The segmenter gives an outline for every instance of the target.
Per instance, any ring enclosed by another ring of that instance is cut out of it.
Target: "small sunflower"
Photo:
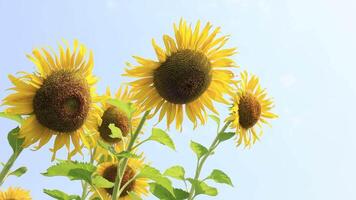
[[[181,129],[184,110],[196,128],[198,119],[203,125],[206,121],[206,108],[217,113],[212,101],[228,103],[223,96],[232,92],[233,74],[229,67],[236,67],[233,61],[230,57],[235,53],[235,48],[223,49],[223,47],[228,40],[227,36],[216,37],[220,30],[219,26],[210,33],[212,25],[208,22],[202,30],[200,30],[200,20],[193,30],[184,20],[181,20],[178,27],[174,24],[175,39],[167,35],[163,36],[165,50],[161,48],[152,39],[152,44],[157,55],[158,61],[138,57],[134,57],[139,64],[138,66],[132,66],[128,64],[130,68],[126,69],[126,76],[137,78],[138,80],[131,82],[133,94],[133,98],[143,110],[155,110],[153,115],[159,111],[159,122],[166,116],[167,118],[167,128],[176,119],[176,129]]]
[[[72,141],[75,152],[80,152],[82,147],[81,142],[89,145],[88,138],[85,134],[86,131],[94,128],[96,123],[94,119],[98,118],[99,112],[94,102],[98,100],[93,87],[97,80],[92,74],[93,64],[93,55],[91,51],[88,57],[86,47],[75,40],[73,51],[68,47],[59,46],[59,55],[53,55],[43,48],[33,50],[32,55],[27,56],[36,66],[38,71],[34,73],[21,72],[22,76],[16,77],[9,75],[9,79],[15,85],[11,89],[16,91],[5,98],[3,104],[9,106],[4,112],[15,114],[26,115],[28,116],[21,126],[19,137],[24,138],[24,142],[23,146],[26,147],[38,142],[38,144],[34,149],[39,149],[49,141],[54,136],[53,158],[54,160],[56,152],[65,145],[70,153],[70,141]]]
[[[131,119],[124,111],[117,107],[108,103],[107,104],[107,100],[112,98],[111,92],[109,88],[107,88],[105,96],[101,104],[101,108],[103,112],[101,114],[101,121],[96,129],[98,133],[97,136],[99,137],[96,139],[100,139],[109,144],[114,145],[115,149],[118,149],[118,152],[122,151],[125,143],[122,142],[120,138],[111,138],[110,136],[112,133],[109,127],[110,124],[113,124],[120,129],[123,136],[125,137],[129,136],[129,132],[132,130],[135,130],[138,125],[140,120],[139,116],[140,112],[136,109],[132,114]],[[113,98],[125,103],[130,103],[130,94],[129,89],[126,85],[125,87],[120,87]],[[99,146],[97,146],[96,152],[96,156],[104,155],[108,155],[110,153],[104,149]]]
[[[147,196],[148,192],[147,188],[148,186],[148,180],[144,178],[135,178],[136,174],[142,169],[143,165],[143,161],[138,159],[129,159],[128,164],[123,177],[121,185],[123,186],[127,184],[120,196],[119,195],[118,200],[131,200],[129,193],[132,192],[140,196],[144,195]],[[113,162],[104,162],[99,165],[97,169],[97,173],[112,182],[115,182],[115,178],[117,174],[117,161]],[[93,194],[92,198],[98,197],[102,197],[102,200],[111,200],[113,191],[113,188],[98,188]],[[133,180],[129,182],[132,178]]]
[[[0,200],[32,200],[31,195],[30,197],[30,192],[26,190],[19,188],[15,188],[9,187],[7,191],[0,191]]]
[[[240,145],[244,143],[245,147],[249,147],[256,142],[262,134],[262,129],[259,134],[256,131],[256,125],[261,127],[262,123],[269,124],[266,119],[271,119],[279,117],[270,111],[273,107],[273,102],[271,98],[267,98],[267,93],[265,89],[262,89],[259,83],[259,78],[253,74],[249,79],[249,74],[245,71],[241,73],[241,81],[239,84],[238,90],[233,97],[233,99],[230,116],[227,119],[227,121],[231,121],[231,127],[235,129],[238,136],[237,144]]]

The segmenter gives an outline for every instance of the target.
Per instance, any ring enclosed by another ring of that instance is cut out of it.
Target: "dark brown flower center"
[[[117,175],[117,166],[118,165],[114,164],[105,169],[103,173],[103,177],[108,180],[112,182],[115,182],[115,179]],[[127,166],[124,174],[122,180],[120,190],[125,185],[135,176],[135,172],[131,167]],[[135,183],[135,180],[132,180],[124,189],[120,196],[121,197],[127,196],[129,192],[133,191]],[[111,196],[113,193],[113,187],[111,188],[105,188],[106,192],[110,194]]]
[[[37,91],[33,100],[34,112],[35,115],[40,124],[52,130],[60,132],[71,132],[80,128],[83,124],[88,114],[90,108],[91,100],[89,85],[87,84],[86,80],[73,72],[63,70],[52,73],[45,79],[41,88]]]
[[[113,124],[121,130],[123,136],[127,136],[129,132],[130,126],[130,122],[128,117],[124,112],[113,106],[111,106],[107,109],[106,109],[102,117],[102,123],[100,127],[99,126],[99,131],[101,138],[105,141],[109,143],[116,143],[122,140],[119,138],[111,138],[110,136],[112,133],[110,128],[109,127],[110,124]]]
[[[239,122],[242,127],[246,129],[253,127],[258,121],[260,117],[261,113],[261,106],[257,98],[252,95],[248,93],[245,93],[240,99],[239,104],[239,108],[238,112],[239,116]]]
[[[161,64],[154,72],[154,85],[161,97],[168,101],[172,103],[179,104],[185,104],[193,101],[200,97],[210,85],[212,77],[211,76],[211,65],[207,57],[203,53],[187,49],[185,50],[181,50],[172,54],[172,55],[167,57],[166,61]]]

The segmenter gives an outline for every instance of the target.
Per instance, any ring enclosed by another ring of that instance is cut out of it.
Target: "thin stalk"
[[[0,174],[0,187],[3,184],[9,172],[9,171],[18,157],[22,151],[23,150],[22,147],[19,151],[15,152],[13,152],[13,153],[7,162],[4,166]]]
[[[194,178],[194,182],[196,182],[198,180],[204,164],[207,159],[211,154],[218,146],[220,144],[218,136],[222,133],[227,129],[231,122],[229,121],[227,122],[226,122],[224,126],[217,134],[215,138],[209,148],[207,154],[204,155],[201,159],[202,160],[198,160],[197,164]],[[193,200],[195,196],[194,193],[195,193],[193,185],[192,186],[190,189],[188,200]]]
[[[83,183],[82,181],[82,189],[83,187],[81,198],[83,200],[85,200],[88,194],[88,183],[86,182]],[[94,148],[92,152],[90,149],[90,163],[93,164],[94,162],[94,156],[96,152],[96,148]]]
[[[128,158],[124,158],[123,160],[117,168],[117,175],[115,181],[112,198],[112,200],[116,200],[118,195],[120,195],[118,192],[121,185],[122,178],[126,169]],[[131,152],[133,146],[148,116],[150,111],[146,111],[143,116],[137,128],[133,134],[132,135],[126,151]]]

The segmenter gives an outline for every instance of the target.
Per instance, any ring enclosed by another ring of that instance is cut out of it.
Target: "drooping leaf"
[[[220,118],[218,116],[214,115],[209,115],[209,117],[217,123],[218,128],[217,128],[219,131],[220,123]]]
[[[50,176],[48,177],[57,176],[63,176],[67,177],[71,180],[83,180],[89,183],[91,183],[91,179],[92,175],[96,169],[97,168],[93,165],[89,163],[84,163],[73,161],[60,161],[60,162],[48,168],[46,172],[41,174],[45,176]]]
[[[173,166],[171,167],[164,172],[164,174],[165,176],[169,176],[176,179],[180,180],[184,180],[185,178],[185,171],[183,167],[181,166]]]
[[[97,176],[92,177],[92,183],[95,187],[100,188],[110,188],[114,187],[114,183],[111,182],[103,177],[99,175],[95,175]]]
[[[176,199],[177,200],[183,200],[188,198],[189,197],[189,193],[184,190],[178,188],[174,188],[174,192]]]
[[[193,186],[195,190],[195,195],[199,195],[202,194],[210,196],[217,196],[218,192],[216,188],[212,187],[201,181],[192,179],[188,178],[190,179],[186,179],[192,184],[192,188]]]
[[[19,134],[20,128],[18,127],[16,128],[11,130],[8,134],[7,139],[8,137],[8,142],[12,148],[14,152],[18,152],[22,151],[23,148],[22,145],[24,141],[24,139],[18,137],[18,132]]]
[[[220,133],[218,136],[218,138],[220,141],[221,142],[228,140],[234,136],[236,134],[233,132],[222,132],[224,133]]]
[[[111,131],[111,135],[110,133],[109,137],[114,138],[118,138],[122,139],[123,137],[121,129],[115,126],[115,124],[109,124],[109,128]]]
[[[127,117],[128,115],[130,119],[132,115],[132,114],[134,111],[135,110],[132,104],[131,103],[127,103],[123,101],[116,99],[110,99],[106,101],[108,102],[107,103],[111,104],[111,105],[115,106],[127,114]]]
[[[191,140],[190,146],[193,151],[194,151],[198,158],[199,159],[204,155],[208,153],[208,149],[202,145],[196,142],[192,141]]]
[[[81,199],[80,196],[76,195],[69,195],[62,191],[58,190],[54,190],[44,189],[43,192],[48,195],[54,198],[54,199],[61,200],[79,200]]]
[[[152,194],[161,200],[175,200],[175,198],[167,189],[156,183],[149,183],[149,189]]]
[[[13,120],[21,124],[23,121],[23,117],[22,119],[21,115],[15,115],[3,112],[0,112],[0,117],[1,117]]]
[[[156,141],[162,144],[167,146],[172,149],[175,150],[175,145],[173,141],[170,137],[164,130],[157,128],[153,128],[152,131],[152,135],[147,139],[154,141]]]
[[[163,176],[158,169],[156,169],[148,165],[145,165],[138,176],[138,177],[142,177],[147,178],[155,182],[163,187],[167,190],[172,194],[174,195],[174,193],[171,181],[166,177]]]
[[[13,175],[19,177],[20,177],[27,172],[27,168],[25,167],[21,167],[15,170],[10,173],[9,174],[9,175]]]
[[[233,186],[232,182],[228,175],[223,172],[223,171],[216,169],[214,169],[210,175],[209,174],[208,179],[214,180],[215,182],[220,183],[227,184],[231,186]]]

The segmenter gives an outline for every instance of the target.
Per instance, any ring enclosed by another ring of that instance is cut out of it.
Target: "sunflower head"
[[[82,147],[81,140],[84,145],[89,145],[89,139],[84,133],[93,128],[98,116],[99,112],[95,104],[97,100],[97,98],[93,87],[97,80],[92,74],[93,64],[93,53],[87,54],[87,48],[75,40],[72,50],[67,43],[65,48],[59,45],[59,54],[52,54],[43,48],[33,50],[32,54],[27,57],[36,65],[37,71],[33,73],[22,72],[22,76],[16,77],[9,75],[9,79],[14,85],[12,89],[16,92],[11,94],[4,99],[3,104],[8,106],[6,112],[13,114],[27,115],[27,117],[21,127],[19,137],[24,138],[24,148],[38,142],[37,150],[44,145],[54,136],[55,140],[53,150],[55,157],[56,151],[65,145],[70,153],[70,141],[72,141],[74,148],[74,152],[79,152]]]
[[[126,187],[124,189],[120,188],[123,192],[119,196],[118,200],[129,200],[131,199],[129,195],[130,192],[133,192],[140,196],[143,195],[147,195],[148,192],[147,189],[148,184],[146,178],[139,178],[135,177],[138,172],[142,169],[143,165],[143,161],[136,159],[129,159],[128,164],[124,173],[121,185]],[[99,165],[97,169],[97,173],[105,178],[110,181],[114,182],[117,175],[117,161],[112,162],[104,162]],[[94,192],[93,197],[100,196],[105,200],[110,200],[113,193],[113,188],[101,188],[96,192]]]
[[[26,190],[19,188],[15,188],[9,187],[7,191],[0,191],[0,200],[32,200],[31,195],[30,197],[30,192]]]
[[[238,137],[237,144],[240,145],[243,143],[246,147],[250,147],[262,134],[262,129],[258,134],[256,131],[256,126],[262,127],[261,126],[262,123],[268,124],[267,119],[271,119],[278,117],[270,111],[273,107],[273,103],[272,99],[267,98],[266,90],[261,88],[258,77],[254,75],[250,77],[245,70],[241,75],[241,82],[239,83],[237,91],[233,97],[233,99],[230,116],[226,120],[231,122],[231,127],[236,129],[236,133]]]
[[[151,60],[138,57],[134,57],[140,65],[134,66],[129,65],[130,68],[126,69],[126,75],[139,79],[130,83],[133,93],[132,97],[143,110],[154,110],[153,115],[160,111],[159,120],[160,122],[166,115],[168,128],[175,119],[176,121],[176,128],[181,129],[183,118],[183,113],[185,112],[194,125],[197,125],[198,119],[203,125],[206,121],[207,109],[217,113],[216,109],[214,108],[213,101],[217,101],[223,103],[228,103],[224,98],[224,94],[231,94],[233,90],[231,84],[235,82],[233,79],[234,76],[229,67],[236,67],[230,57],[235,53],[235,48],[225,49],[223,47],[228,40],[227,36],[216,37],[221,29],[217,28],[210,32],[212,27],[209,22],[201,29],[199,21],[193,30],[184,20],[181,20],[178,27],[174,24],[174,31],[175,39],[165,34],[163,38],[165,49],[163,49],[156,44],[153,39],[152,43],[158,58],[158,61]]]

